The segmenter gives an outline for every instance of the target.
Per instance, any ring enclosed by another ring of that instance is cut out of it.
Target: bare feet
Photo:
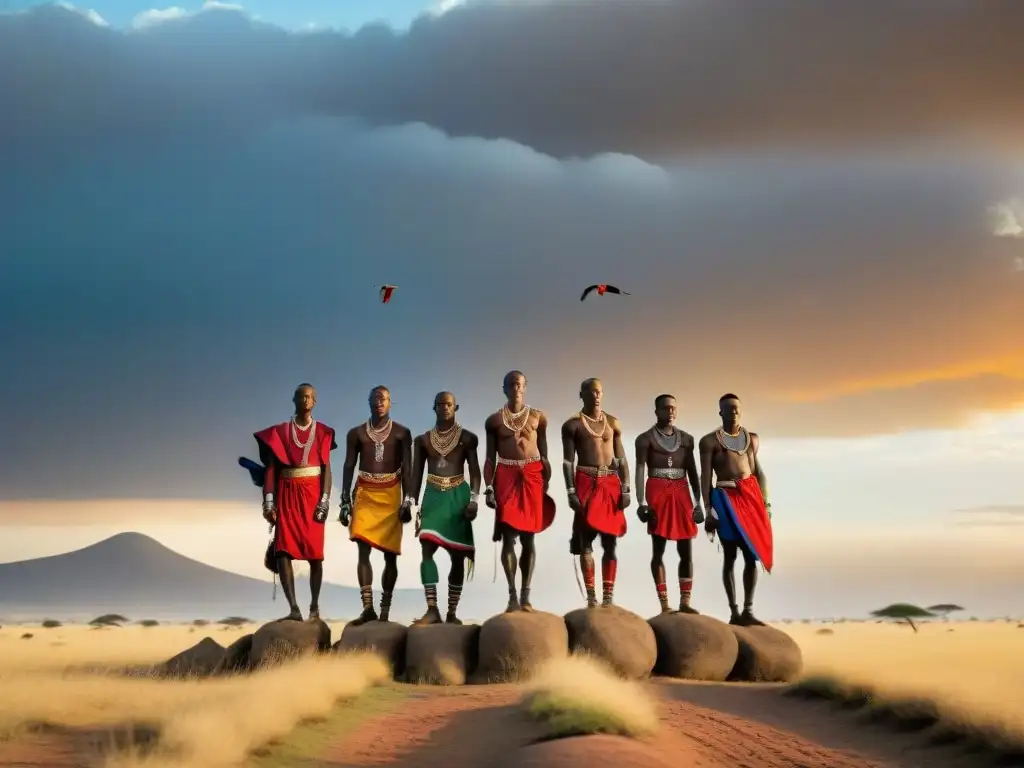
[[[459,620],[454,612],[448,612],[445,619],[445,623],[455,625],[462,625],[463,623],[460,619]]]
[[[521,606],[518,599],[514,596],[510,596],[509,601],[505,610],[506,613],[519,612],[522,610]]]
[[[308,618],[309,621],[315,621],[320,620],[320,614],[318,606],[311,605],[310,608]]]
[[[359,626],[368,622],[379,620],[376,613],[372,606],[364,609],[360,615],[348,623],[354,626]]]
[[[292,607],[290,613],[286,616],[278,620],[278,621],[282,622],[287,621],[293,621],[302,622],[303,618],[301,612],[297,606]]]
[[[676,612],[691,615],[696,615],[700,612],[687,604],[680,604],[679,608],[680,609]]]
[[[413,622],[413,626],[424,626],[442,623],[442,619],[439,610],[436,606],[430,606],[422,617]]]

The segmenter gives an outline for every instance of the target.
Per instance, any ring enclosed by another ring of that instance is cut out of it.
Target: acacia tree
[[[914,618],[932,618],[936,615],[928,610],[912,604],[904,603],[896,603],[871,612],[872,617],[884,619],[890,619],[906,621],[916,634],[919,630],[913,620]]]
[[[936,604],[938,605],[929,606],[927,610],[942,617],[946,620],[951,613],[965,610],[964,607],[954,604]]]

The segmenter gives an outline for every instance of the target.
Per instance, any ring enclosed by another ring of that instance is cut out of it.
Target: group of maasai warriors
[[[536,557],[535,536],[552,526],[556,506],[548,491],[551,474],[545,412],[525,404],[526,376],[513,370],[502,381],[506,403],[486,420],[483,474],[478,460],[478,436],[457,423],[458,406],[452,392],[441,392],[434,398],[435,427],[418,437],[391,418],[390,390],[380,385],[369,392],[369,420],[347,431],[338,519],[357,545],[362,611],[353,624],[388,620],[402,546],[403,525],[414,521],[422,553],[420,571],[427,611],[415,624],[460,623],[457,613],[468,566],[472,568],[476,548],[473,529],[482,482],[486,506],[495,511],[492,541],[501,543],[501,562],[510,593],[506,612],[533,611],[530,592]],[[773,540],[765,476],[758,462],[758,436],[740,426],[741,404],[737,396],[727,393],[718,401],[722,427],[699,440],[699,470],[692,436],[674,426],[678,406],[674,397],[663,393],[654,400],[656,423],[635,440],[637,515],[652,539],[651,571],[663,613],[671,612],[663,557],[668,541],[677,543],[680,613],[698,613],[690,604],[693,579],[692,543],[702,522],[709,536],[719,536],[724,554],[723,581],[733,625],[763,625],[752,612],[758,561],[770,573],[773,559]],[[294,391],[294,417],[254,434],[265,469],[262,476],[263,515],[275,530],[268,552],[268,568],[277,573],[291,612],[282,620],[303,620],[296,598],[292,560],[309,561],[311,596],[309,619],[318,619],[325,531],[333,479],[329,454],[338,447],[333,429],[311,417],[317,397],[313,386],[304,383]],[[619,420],[602,410],[602,382],[592,377],[581,384],[582,408],[561,425],[562,469],[573,519],[570,552],[579,559],[588,609],[597,607],[594,544],[600,539],[603,606],[612,606],[617,569],[616,543],[627,531],[625,511],[631,503],[631,479]],[[438,607],[439,569],[434,557],[441,548],[451,557],[445,618]],[[371,551],[380,550],[384,558],[379,611],[374,608]],[[737,604],[733,571],[738,553],[744,557],[742,611]],[[517,565],[522,578],[516,588]]]

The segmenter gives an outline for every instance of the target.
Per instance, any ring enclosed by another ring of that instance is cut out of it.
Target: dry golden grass
[[[817,634],[820,625],[791,625],[783,627],[801,645],[805,662],[803,693],[864,705],[878,716],[909,728],[935,726],[944,731],[1007,748],[1024,745],[1024,633],[1015,622],[1002,622],[934,622],[922,624],[917,634],[904,624],[847,623],[832,625],[833,635]]]
[[[655,702],[642,684],[622,679],[610,667],[588,656],[573,655],[549,663],[540,668],[527,684],[524,705],[531,715],[545,722],[552,738],[599,733],[638,737],[653,733],[658,727],[659,719]]]
[[[155,627],[133,625],[96,629],[83,625],[67,625],[49,630],[36,624],[17,626],[5,625],[0,630],[0,676],[10,671],[22,673],[62,671],[75,667],[111,668],[148,665],[162,662],[209,636],[224,646],[257,629],[259,624],[224,627],[217,624],[201,627],[166,624]],[[344,624],[331,624],[333,638],[339,637]],[[33,638],[25,640],[20,639],[23,633],[31,633]]]
[[[116,732],[134,729],[158,734],[154,743],[132,751],[109,754],[107,762],[110,767],[146,766],[150,768],[225,768],[242,764],[251,750],[285,735],[302,721],[324,716],[341,700],[353,698],[368,688],[389,679],[390,671],[383,659],[368,654],[336,655],[307,658],[251,675],[209,680],[169,680],[67,671],[74,668],[115,667],[160,662],[211,634],[224,646],[246,632],[246,628],[189,633],[186,628],[130,628],[94,630],[75,627],[36,631],[32,640],[19,639],[26,628],[4,628],[0,649],[0,738],[11,738],[32,724]],[[46,632],[64,632],[63,646],[46,643]]]

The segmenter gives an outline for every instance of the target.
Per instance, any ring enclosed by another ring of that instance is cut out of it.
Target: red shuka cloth
[[[736,480],[736,488],[716,488],[714,492],[721,492],[728,501],[728,508],[724,510],[718,509],[718,505],[714,505],[719,514],[720,536],[722,540],[743,540],[751,547],[769,574],[772,570],[774,557],[773,536],[771,520],[757,479],[753,475]],[[732,519],[722,523],[723,511]],[[736,536],[728,536],[730,526],[736,530]]]
[[[520,533],[539,533],[550,527],[555,518],[555,501],[544,492],[543,462],[539,460],[520,466],[497,463],[494,475],[494,487],[496,503],[495,530],[495,542],[500,538],[499,526],[503,524]]]
[[[253,434],[260,448],[261,459],[268,468],[267,483],[273,491],[278,512],[277,524],[275,528],[275,550],[296,560],[315,561],[324,559],[324,541],[325,525],[314,520],[315,509],[322,495],[324,476],[297,478],[283,478],[280,469],[301,467],[302,451],[292,439],[290,420]],[[334,429],[318,422],[316,426],[316,438],[308,457],[307,466],[323,466],[329,463],[330,451],[337,448]],[[308,430],[297,430],[298,440],[304,443],[308,436]]]
[[[576,513],[574,521],[574,534],[582,533],[584,529],[588,528],[599,533],[619,537],[625,535],[627,528],[625,513],[619,508],[622,492],[621,479],[615,474],[609,474],[596,477],[577,469],[575,477],[577,495],[583,507],[582,513]]]
[[[654,523],[648,523],[648,534],[672,541],[692,539],[699,533],[693,519],[693,505],[688,482],[686,478],[673,479],[648,477],[645,487],[646,502],[654,512],[655,518]]]

